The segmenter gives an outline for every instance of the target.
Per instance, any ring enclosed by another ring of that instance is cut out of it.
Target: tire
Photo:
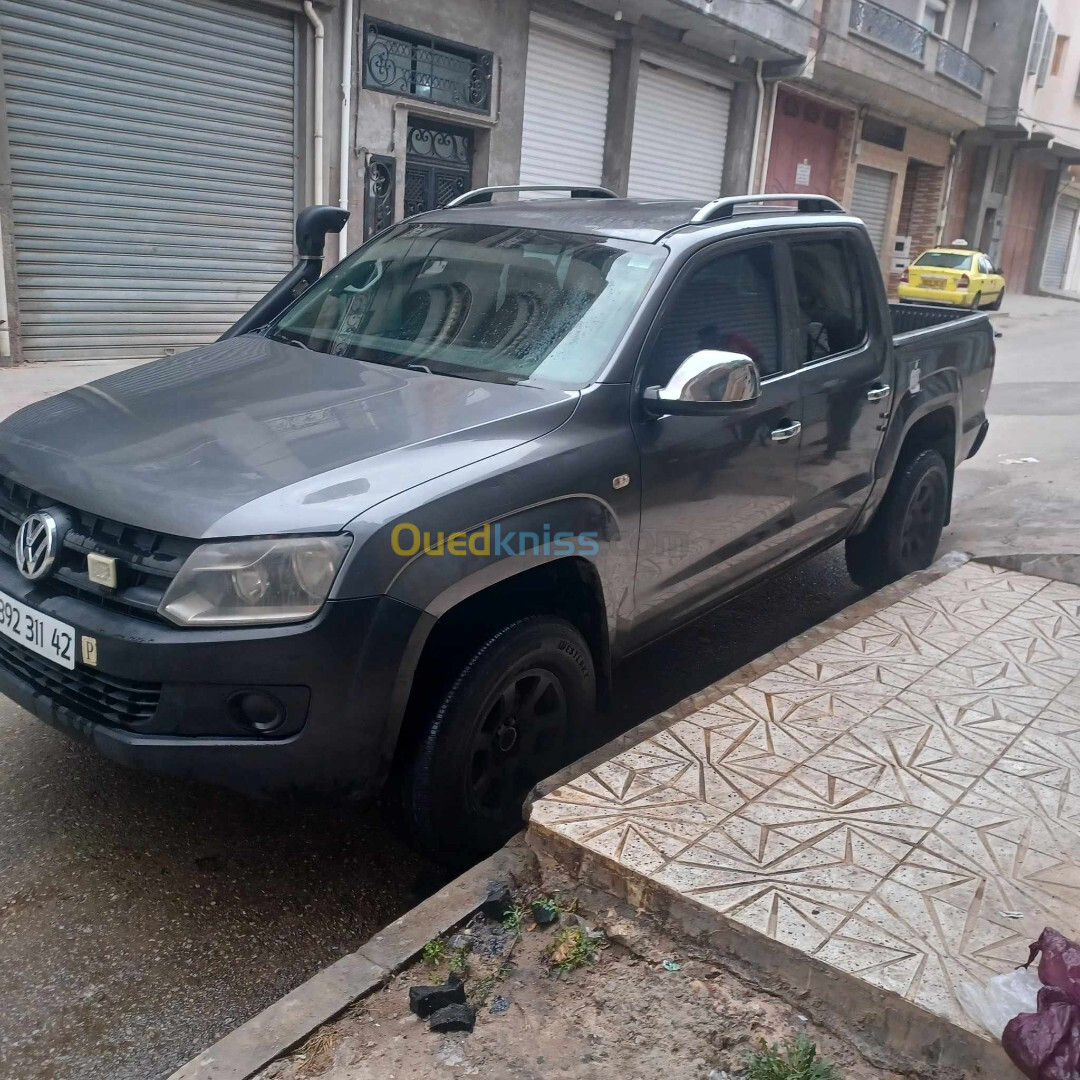
[[[546,615],[519,620],[496,632],[474,651],[427,718],[421,720],[418,740],[402,776],[401,806],[405,825],[415,846],[440,862],[453,867],[464,866],[491,853],[522,827],[522,805],[532,786],[571,761],[595,714],[596,684],[592,654],[578,630],[564,620]]]
[[[972,311],[977,311],[981,309],[982,301],[982,295],[981,291],[976,293],[971,305]]]
[[[994,311],[998,311],[1001,309],[1005,295],[1005,289],[1003,288],[994,302],[988,306],[989,310]]]
[[[871,592],[910,573],[926,568],[933,562],[944,526],[950,495],[949,471],[942,456],[937,450],[925,449],[905,461],[901,459],[885,497],[866,530],[846,541],[846,561],[849,573],[855,583]]]

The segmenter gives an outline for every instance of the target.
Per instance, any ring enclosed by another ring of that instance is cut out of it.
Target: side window
[[[978,261],[979,263],[979,272],[985,274],[993,274],[993,269],[991,261],[986,256],[980,256]]]
[[[800,363],[808,364],[855,349],[865,342],[868,334],[867,320],[868,303],[859,271],[860,260],[856,248],[847,240],[832,239],[792,243],[791,250],[800,321]]]
[[[764,245],[716,257],[698,268],[676,285],[677,294],[662,318],[661,328],[647,359],[647,375],[649,383],[664,385],[687,357],[700,350],[715,349],[746,354],[757,364],[762,377],[777,374],[781,367],[773,253],[770,246]]]

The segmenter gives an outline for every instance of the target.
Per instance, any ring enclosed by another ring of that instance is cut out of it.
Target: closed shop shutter
[[[28,360],[155,357],[212,340],[269,289],[292,264],[292,221],[294,210],[294,19],[285,11],[214,0],[0,0],[0,23],[10,137],[18,297],[24,353]]]
[[[1043,288],[1058,290],[1065,288],[1065,278],[1068,261],[1077,227],[1080,204],[1075,200],[1062,197],[1057,206],[1051,228],[1044,265],[1042,281]]]
[[[635,112],[628,189],[630,197],[713,199],[720,195],[724,163],[731,94],[727,89],[643,61],[640,69]]]
[[[611,61],[610,51],[602,46],[571,38],[535,24],[530,28],[525,84],[520,180],[521,184],[600,184],[602,179]]]
[[[887,171],[859,165],[856,172],[850,213],[860,218],[866,223],[875,251],[882,254],[893,197],[895,174]]]

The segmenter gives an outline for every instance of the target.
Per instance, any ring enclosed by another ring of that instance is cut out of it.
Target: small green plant
[[[585,965],[594,957],[599,946],[599,940],[591,936],[581,927],[573,926],[559,930],[548,950],[548,957],[552,966],[563,972],[573,971]]]
[[[793,1039],[787,1041],[782,1050],[775,1045],[769,1046],[762,1038],[757,1049],[746,1058],[744,1077],[748,1080],[843,1080],[829,1061],[818,1058],[816,1045],[805,1034],[799,1034]]]
[[[421,955],[424,963],[432,967],[437,967],[442,963],[446,956],[446,943],[440,938],[435,938],[430,941],[423,947]]]
[[[463,975],[467,973],[468,967],[468,948],[462,945],[461,947],[453,948],[449,951],[449,969],[451,972]]]
[[[527,910],[520,906],[515,905],[504,915],[502,923],[504,929],[515,934],[520,934],[524,922],[528,914]]]

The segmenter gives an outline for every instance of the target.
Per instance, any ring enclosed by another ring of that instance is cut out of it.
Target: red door
[[[830,195],[841,122],[841,111],[829,108],[818,101],[782,89],[778,91],[766,183],[767,193],[791,192]]]
[[[1001,251],[1001,264],[1010,290],[1015,293],[1025,291],[1025,285],[1039,223],[1046,174],[1044,169],[1020,155],[1015,161],[1009,195],[1006,220]]]

